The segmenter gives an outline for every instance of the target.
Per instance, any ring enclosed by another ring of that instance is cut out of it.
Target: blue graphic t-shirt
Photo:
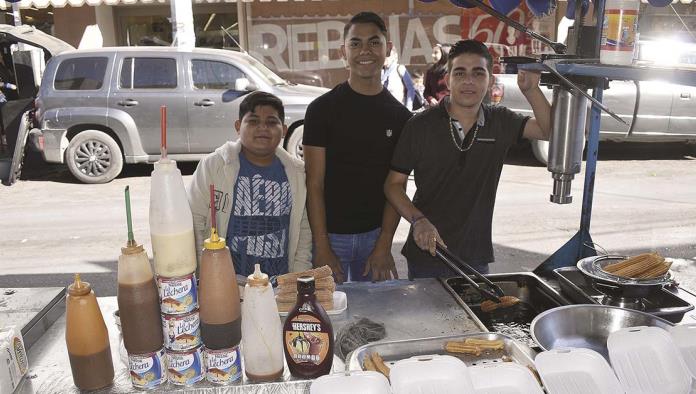
[[[233,204],[227,231],[227,243],[230,248],[237,274],[247,276],[253,273],[255,264],[261,264],[262,271],[270,276],[288,273],[288,238],[292,197],[288,180],[282,164],[276,156],[269,167],[256,166],[247,160],[244,154],[240,152],[240,169],[233,193]]]

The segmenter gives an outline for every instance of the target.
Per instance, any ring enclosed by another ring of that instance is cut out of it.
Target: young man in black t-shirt
[[[412,222],[411,231],[402,251],[408,262],[410,277],[431,277],[451,275],[452,271],[435,257],[436,243],[444,244],[454,253],[482,273],[488,273],[488,264],[494,260],[491,236],[492,218],[497,188],[503,163],[509,147],[523,138],[548,140],[551,132],[550,106],[539,87],[539,74],[520,70],[518,74],[518,86],[532,107],[535,118],[524,117],[504,107],[481,104],[492,83],[492,59],[485,45],[473,40],[464,40],[454,44],[449,53],[447,82],[451,93],[437,105],[412,118],[406,125],[394,154],[390,172],[384,187],[387,198],[403,217]],[[417,189],[412,203],[403,189],[412,170]]]
[[[386,201],[383,190],[383,185],[389,170],[392,154],[405,123],[412,114],[384,88],[381,82],[382,65],[393,44],[386,39],[387,30],[383,20],[373,12],[362,12],[354,16],[344,29],[344,45],[340,48],[349,68],[349,79],[312,102],[305,115],[303,142],[307,176],[308,210],[314,243],[313,266],[330,265],[338,282],[368,280],[378,281],[398,278],[391,250],[392,239],[400,217]]]

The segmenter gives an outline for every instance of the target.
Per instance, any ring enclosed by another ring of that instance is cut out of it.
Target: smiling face
[[[442,50],[440,46],[434,46],[433,48],[432,55],[431,53],[433,63],[437,63],[442,57]]]
[[[350,70],[351,76],[363,79],[380,79],[381,69],[384,64],[387,54],[391,49],[391,43],[387,41],[385,36],[375,24],[371,23],[356,23],[351,26],[346,35],[344,43],[341,48],[342,55],[347,62]]]
[[[469,53],[465,53],[450,59],[450,70],[447,79],[447,83],[450,90],[450,97],[453,104],[463,107],[476,107],[480,106],[491,84],[492,80],[488,69],[487,60],[483,57],[477,54]]]
[[[252,163],[264,165],[275,155],[275,150],[287,131],[287,126],[283,124],[276,109],[269,105],[257,105],[252,112],[247,112],[242,119],[235,122],[235,127],[239,134],[239,139],[242,145],[242,149],[246,156]]]

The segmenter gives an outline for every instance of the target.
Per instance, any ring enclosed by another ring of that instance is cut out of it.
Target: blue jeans
[[[369,255],[372,253],[381,229],[378,228],[365,233],[353,234],[338,234],[328,233],[329,241],[332,249],[340,261],[342,266],[346,281],[371,281],[371,274],[364,276],[362,275]]]

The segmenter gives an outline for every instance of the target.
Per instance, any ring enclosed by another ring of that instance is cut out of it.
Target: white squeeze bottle
[[[196,256],[192,214],[189,205],[181,173],[177,167],[175,161],[168,158],[166,152],[166,107],[162,106],[161,110],[162,120],[162,158],[154,164],[154,170],[151,176],[151,186],[149,220],[153,252],[154,266],[157,275],[164,277],[178,277],[190,274],[196,270]]]
[[[248,277],[244,292],[244,300],[242,304],[242,350],[246,375],[251,381],[274,381],[283,375],[284,358],[281,321],[278,312],[273,290],[269,282],[268,276],[260,271],[260,265],[256,263],[254,273]]]

